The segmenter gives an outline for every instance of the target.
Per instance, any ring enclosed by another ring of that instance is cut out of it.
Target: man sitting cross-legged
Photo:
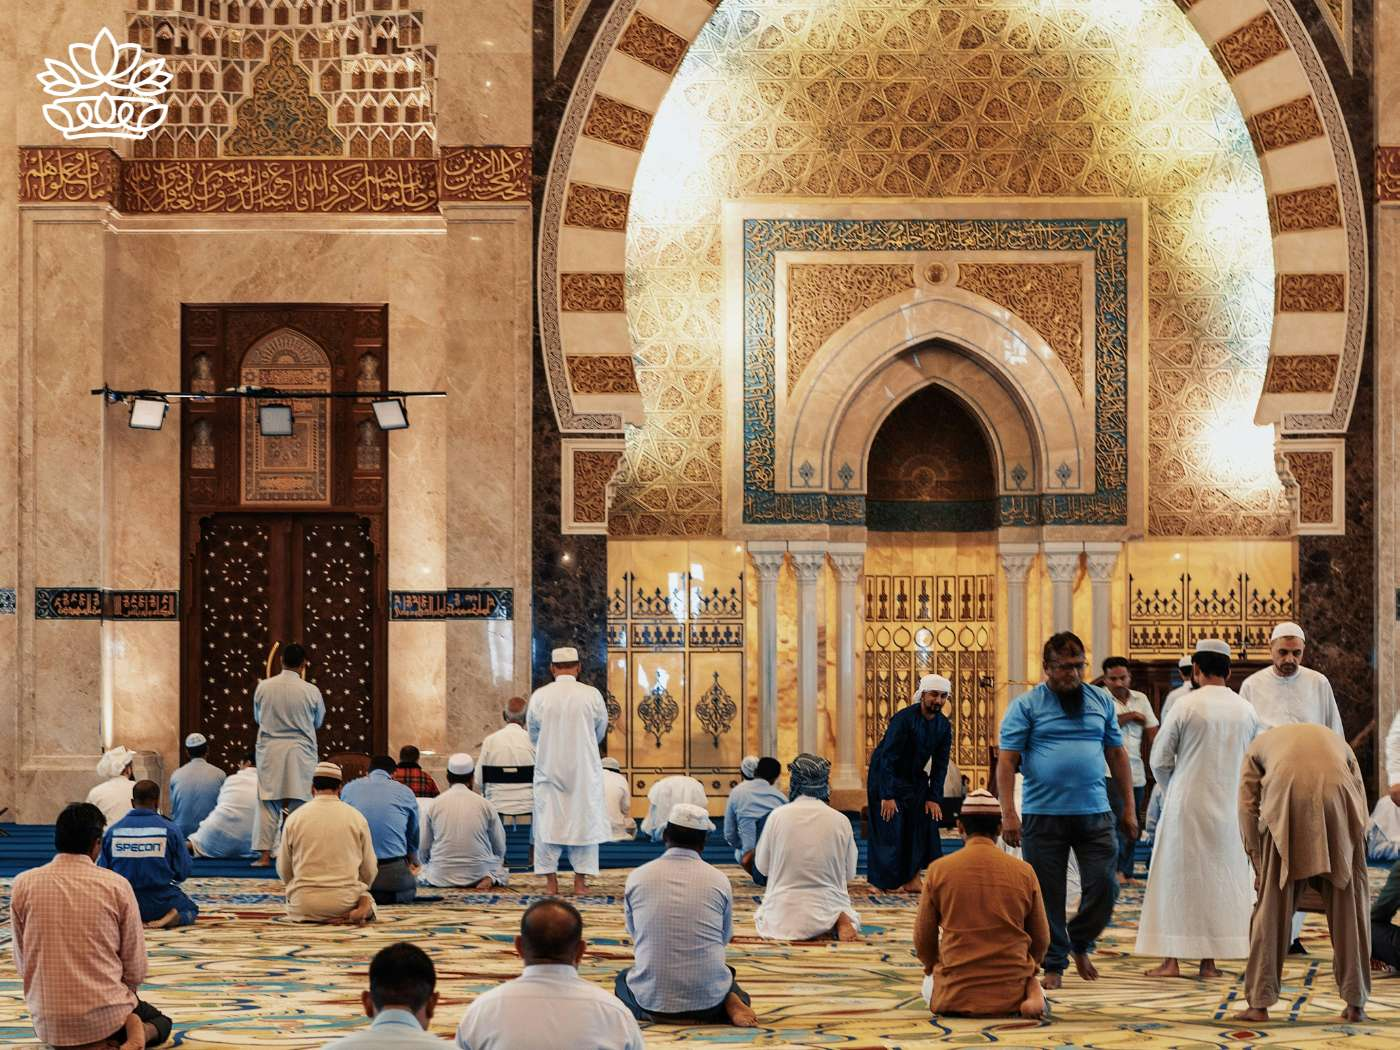
[[[539,1050],[543,1048],[587,1048],[591,1050],[644,1050],[644,1042],[636,1020],[619,1000],[581,978],[576,969],[587,949],[581,915],[571,904],[553,897],[534,901],[524,912],[514,947],[526,964],[522,975],[475,998],[457,1029],[456,1045],[463,1050]]]
[[[194,856],[212,858],[241,857],[252,853],[255,826],[262,808],[258,796],[258,782],[255,751],[249,750],[240,761],[238,771],[225,779],[219,790],[218,799],[214,809],[200,824],[188,841]]]
[[[363,815],[338,798],[342,780],[341,767],[328,761],[314,766],[311,801],[295,810],[286,820],[276,871],[285,884],[287,915],[291,920],[361,925],[375,918],[374,902],[368,891],[376,876],[377,868],[371,832]]]
[[[192,873],[192,859],[184,837],[174,822],[159,814],[160,786],[149,779],[135,783],[132,795],[133,808],[120,820],[108,828],[103,839],[100,863],[129,881],[135,893],[143,923],[152,928],[191,925],[195,920],[199,909],[177,885]]]
[[[419,880],[423,885],[449,887],[471,887],[482,890],[509,883],[509,874],[505,864],[506,838],[502,822],[492,802],[473,791],[474,763],[470,754],[458,753],[450,757],[447,767],[448,790],[435,799],[424,821],[421,854],[425,866]]]
[[[932,981],[931,1008],[935,1014],[1040,1018],[1047,1014],[1046,999],[1035,975],[1049,945],[1049,927],[1036,874],[1028,864],[999,849],[997,841],[1001,825],[1000,803],[990,793],[980,789],[964,799],[958,823],[965,840],[964,848],[928,866],[914,928],[915,951]]]
[[[397,765],[390,756],[373,756],[368,775],[345,785],[341,794],[342,801],[359,811],[370,827],[378,871],[369,892],[377,904],[398,904],[414,901],[417,885],[419,836],[419,804],[412,790],[391,777]]]
[[[789,765],[789,802],[770,813],[754,854],[754,867],[769,879],[762,902],[753,919],[759,936],[780,940],[808,940],[835,935],[841,941],[857,940],[860,919],[851,902],[847,884],[856,877],[859,854],[849,819],[828,805],[830,762],[818,755],[799,754]]]
[[[625,926],[635,945],[635,965],[618,973],[614,991],[639,1020],[733,1025],[752,1028],[758,1021],[725,958],[725,949],[731,937],[733,901],[729,879],[701,858],[707,835],[714,827],[704,808],[683,802],[672,807],[662,836],[668,851],[634,871],[627,880],[624,898]]]
[[[421,948],[406,942],[399,942],[381,949],[372,959],[369,969],[369,988],[361,994],[365,1014],[373,1020],[368,1028],[326,1044],[321,1050],[394,1050],[417,1047],[442,1047],[449,1045],[429,1033],[428,1029],[438,1004],[435,969],[431,960]]]

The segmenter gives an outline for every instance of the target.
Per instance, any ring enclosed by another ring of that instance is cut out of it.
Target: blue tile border
[[[513,588],[450,588],[442,591],[390,591],[389,620],[400,621],[513,620]]]
[[[12,615],[16,614],[16,590],[13,588],[0,588],[0,615]]]

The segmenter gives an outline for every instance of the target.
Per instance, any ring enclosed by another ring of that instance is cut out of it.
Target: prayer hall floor
[[[1116,1048],[1395,1046],[1400,1012],[1400,980],[1376,982],[1368,1024],[1342,1025],[1323,920],[1310,915],[1303,938],[1311,955],[1289,960],[1275,1023],[1252,1030],[1227,1020],[1241,1005],[1241,962],[1221,963],[1228,976],[1212,981],[1150,979],[1142,972],[1159,961],[1130,955],[1143,889],[1126,888],[1096,960],[1103,977],[1090,985],[1067,973],[1064,989],[1052,995],[1056,1018],[1046,1025],[1020,1021],[932,1018],[918,997],[921,970],[910,947],[915,898],[857,895],[866,941],[850,945],[766,943],[754,935],[752,917],[760,896],[737,867],[728,867],[736,889],[735,941],[729,956],[765,1027],[760,1030],[652,1025],[645,1033],[648,1047],[695,1045],[870,1048],[921,1045]],[[441,902],[382,908],[380,922],[360,930],[286,923],[278,883],[270,880],[197,879],[188,884],[203,912],[195,927],[146,933],[152,969],[141,994],[175,1019],[175,1045],[193,1048],[314,1048],[364,1023],[358,1002],[372,954],[388,943],[407,938],[430,951],[437,965],[442,1002],[433,1030],[448,1039],[471,999],[520,971],[512,946],[523,902],[542,891],[542,878],[516,875],[511,893],[485,894],[445,891]],[[594,883],[597,894],[581,901],[590,948],[582,969],[586,978],[610,990],[615,972],[632,962],[619,902],[627,870],[609,870]],[[0,880],[0,1047],[36,1047],[8,943],[9,880]],[[1372,869],[1373,892],[1384,878],[1384,869]]]

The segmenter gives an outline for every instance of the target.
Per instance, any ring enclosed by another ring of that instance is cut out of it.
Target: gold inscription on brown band
[[[440,160],[441,182],[441,200],[454,202],[509,202],[529,200],[531,188],[531,148],[527,146],[465,146],[442,148]]]
[[[651,126],[652,114],[604,95],[595,95],[582,131],[585,136],[606,141],[625,148],[640,151],[644,146]]]
[[[621,312],[625,309],[624,286],[624,275],[620,273],[597,272],[593,273],[561,273],[561,309],[566,312]]]
[[[1278,310],[1282,312],[1342,312],[1345,307],[1345,275],[1340,273],[1315,273],[1311,274],[1280,274],[1277,279],[1278,291]]]
[[[116,203],[120,182],[120,159],[111,149],[74,147],[21,147],[18,152],[20,203]]]
[[[622,355],[570,355],[566,359],[572,389],[575,394],[622,394],[639,393],[632,357]]]
[[[1272,229],[1276,234],[1281,233],[1340,227],[1342,223],[1338,191],[1336,185],[1327,185],[1272,195],[1269,200],[1269,209]]]

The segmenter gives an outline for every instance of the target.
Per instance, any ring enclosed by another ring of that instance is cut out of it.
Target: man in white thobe
[[[255,828],[261,807],[258,795],[258,778],[255,763],[255,752],[249,751],[241,761],[237,772],[226,778],[220,788],[215,808],[202,822],[188,840],[196,856],[215,858],[229,858],[252,854]]]
[[[1271,666],[1256,671],[1241,683],[1239,694],[1253,705],[1261,723],[1261,732],[1285,724],[1315,724],[1327,727],[1345,740],[1345,733],[1332,688],[1324,675],[1302,665],[1306,639],[1302,627],[1292,621],[1275,625],[1270,638]],[[1300,939],[1305,916],[1299,912],[1294,915],[1289,954],[1306,954]]]
[[[471,887],[481,890],[508,883],[509,876],[505,861],[507,844],[501,820],[492,802],[473,791],[474,760],[470,754],[456,753],[449,758],[447,769],[448,789],[437,798],[425,813],[419,854],[424,866],[418,880],[424,885],[444,887]]]
[[[1194,657],[1196,690],[1180,700],[1164,723],[1151,752],[1152,770],[1165,799],[1140,921],[1136,953],[1165,956],[1162,964],[1146,973],[1152,977],[1181,977],[1178,958],[1199,958],[1201,978],[1221,976],[1215,960],[1245,958],[1249,953],[1249,916],[1253,901],[1252,869],[1240,839],[1238,821],[1238,791],[1244,757],[1260,726],[1253,708],[1229,687],[1230,659],[1229,643],[1215,639],[1200,639]]]
[[[89,791],[86,801],[98,807],[103,813],[109,827],[124,817],[133,808],[132,795],[134,784],[133,763],[137,753],[119,744],[103,754],[96,767],[97,774],[105,779]]]
[[[262,805],[255,846],[260,855],[253,867],[269,866],[285,811],[291,813],[311,798],[311,782],[317,762],[317,731],[324,721],[325,706],[319,689],[301,678],[306,656],[303,646],[293,643],[283,650],[283,669],[278,676],[259,682],[253,698],[254,719],[259,727],[256,745],[259,794]]]
[[[676,805],[684,803],[706,808],[707,800],[704,786],[697,779],[684,775],[670,775],[657,780],[648,791],[649,810],[640,828],[654,842],[660,842],[669,818],[670,811]]]
[[[858,851],[849,819],[828,805],[830,762],[818,756],[802,753],[789,764],[789,803],[770,812],[755,852],[754,867],[768,878],[763,899],[753,918],[759,936],[777,940],[808,940],[835,935],[841,941],[857,940],[861,921],[850,899],[848,885],[857,875]]]
[[[486,736],[481,746],[476,763],[479,770],[489,767],[509,769],[517,769],[534,766],[535,750],[526,727],[527,701],[521,697],[511,697],[502,709],[503,727]],[[479,777],[481,793],[490,800],[501,816],[516,818],[530,815],[533,810],[533,788],[530,782],[510,783],[485,783],[485,773]]]
[[[580,664],[577,649],[566,647],[553,650],[550,669],[555,681],[533,692],[528,704],[527,731],[536,751],[533,787],[534,872],[546,876],[548,895],[558,894],[558,861],[566,848],[574,875],[574,894],[586,892],[586,877],[599,872],[598,845],[609,840],[612,832],[605,808],[601,760],[598,746],[606,735],[608,724],[607,710],[600,691],[577,680]]]
[[[631,794],[629,782],[621,770],[620,764],[616,758],[607,757],[602,759],[605,798],[605,802],[612,833],[610,841],[632,841],[635,834],[635,821],[630,814],[631,802]]]
[[[1193,664],[1191,656],[1183,656],[1178,663],[1178,668],[1183,679],[1183,684],[1169,691],[1164,698],[1161,705],[1160,718],[1163,723],[1175,703],[1196,688],[1193,678],[1192,668]]]

